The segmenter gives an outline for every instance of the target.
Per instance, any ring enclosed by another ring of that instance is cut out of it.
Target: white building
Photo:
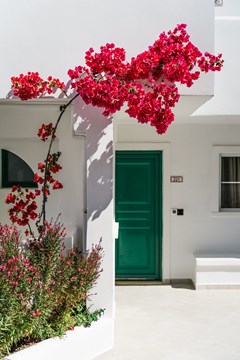
[[[55,146],[62,152],[64,190],[56,194],[49,207],[49,214],[54,215],[60,211],[62,221],[67,225],[69,238],[84,245],[86,236],[88,246],[102,237],[105,252],[104,271],[97,290],[98,294],[94,301],[97,307],[107,308],[105,317],[110,325],[105,327],[106,349],[111,346],[114,311],[115,243],[116,226],[114,212],[116,200],[116,221],[120,223],[119,237],[116,241],[116,274],[118,279],[130,279],[159,280],[165,282],[175,279],[196,279],[195,257],[210,258],[224,258],[215,277],[209,274],[209,283],[204,276],[197,278],[197,285],[240,285],[240,279],[231,259],[234,255],[237,265],[240,252],[240,197],[239,192],[240,168],[240,109],[238,80],[240,76],[239,64],[240,48],[238,37],[240,33],[240,4],[238,0],[223,0],[223,6],[216,7],[213,0],[148,0],[123,0],[119,2],[104,0],[100,3],[93,0],[68,0],[7,1],[3,0],[0,25],[2,38],[0,66],[1,91],[0,110],[0,147],[15,153],[27,162],[32,169],[36,171],[36,164],[43,159],[45,148],[36,137],[37,130],[44,121],[55,121],[60,105],[66,100],[47,98],[23,103],[9,96],[11,76],[36,70],[43,76],[52,75],[66,81],[68,69],[84,63],[84,53],[90,47],[97,48],[109,41],[126,49],[128,58],[141,52],[158,37],[159,33],[174,28],[175,24],[186,23],[192,41],[200,50],[223,54],[224,66],[220,73],[203,75],[190,89],[180,88],[182,96],[174,111],[175,119],[165,135],[158,135],[152,127],[139,124],[122,112],[115,115],[112,121],[103,117],[100,110],[84,105],[79,99],[66,114],[61,126],[59,139]],[[3,200],[8,190],[2,187],[0,191],[1,201],[0,215],[2,223],[7,221],[6,210]],[[209,262],[204,269],[206,274],[214,263]]]

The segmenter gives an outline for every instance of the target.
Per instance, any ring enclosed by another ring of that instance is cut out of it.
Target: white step
[[[240,288],[240,256],[232,255],[227,256],[213,256],[209,257],[205,256],[195,256],[195,277],[194,281],[196,289],[200,289],[219,288],[223,289],[226,288]]]

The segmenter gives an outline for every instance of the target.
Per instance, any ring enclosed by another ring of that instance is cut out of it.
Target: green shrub
[[[21,245],[21,239],[18,230],[13,227],[0,225],[0,358],[26,344],[43,340],[50,337],[61,336],[68,330],[80,325],[88,326],[99,318],[103,311],[99,310],[92,313],[86,308],[86,301],[90,291],[95,284],[101,272],[101,261],[103,253],[101,243],[92,247],[90,251],[83,254],[74,249],[68,252],[63,257],[63,249],[64,231],[61,225],[57,223],[46,223],[39,238],[34,240],[28,240],[25,245]]]

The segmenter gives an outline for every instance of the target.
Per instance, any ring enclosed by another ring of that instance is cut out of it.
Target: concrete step
[[[232,255],[227,256],[213,256],[209,257],[205,256],[195,256],[195,273],[194,284],[196,289],[220,288],[223,289],[240,288],[240,256]]]

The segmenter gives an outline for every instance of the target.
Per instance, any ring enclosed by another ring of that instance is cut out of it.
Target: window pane
[[[240,208],[240,184],[222,184],[221,187],[221,208],[225,209],[230,208],[234,209],[235,208]]]
[[[15,154],[9,151],[2,149],[2,188],[9,187],[15,185],[19,185],[27,187],[37,187],[37,185],[34,181],[34,173],[30,167],[25,161]]]
[[[8,175],[8,181],[16,183],[29,182],[33,181],[33,174],[34,176],[32,169],[20,158],[16,155],[10,152],[7,153],[8,159],[8,169],[7,167]]]
[[[222,157],[221,160],[221,180],[222,182],[229,181],[240,181],[240,157]]]

